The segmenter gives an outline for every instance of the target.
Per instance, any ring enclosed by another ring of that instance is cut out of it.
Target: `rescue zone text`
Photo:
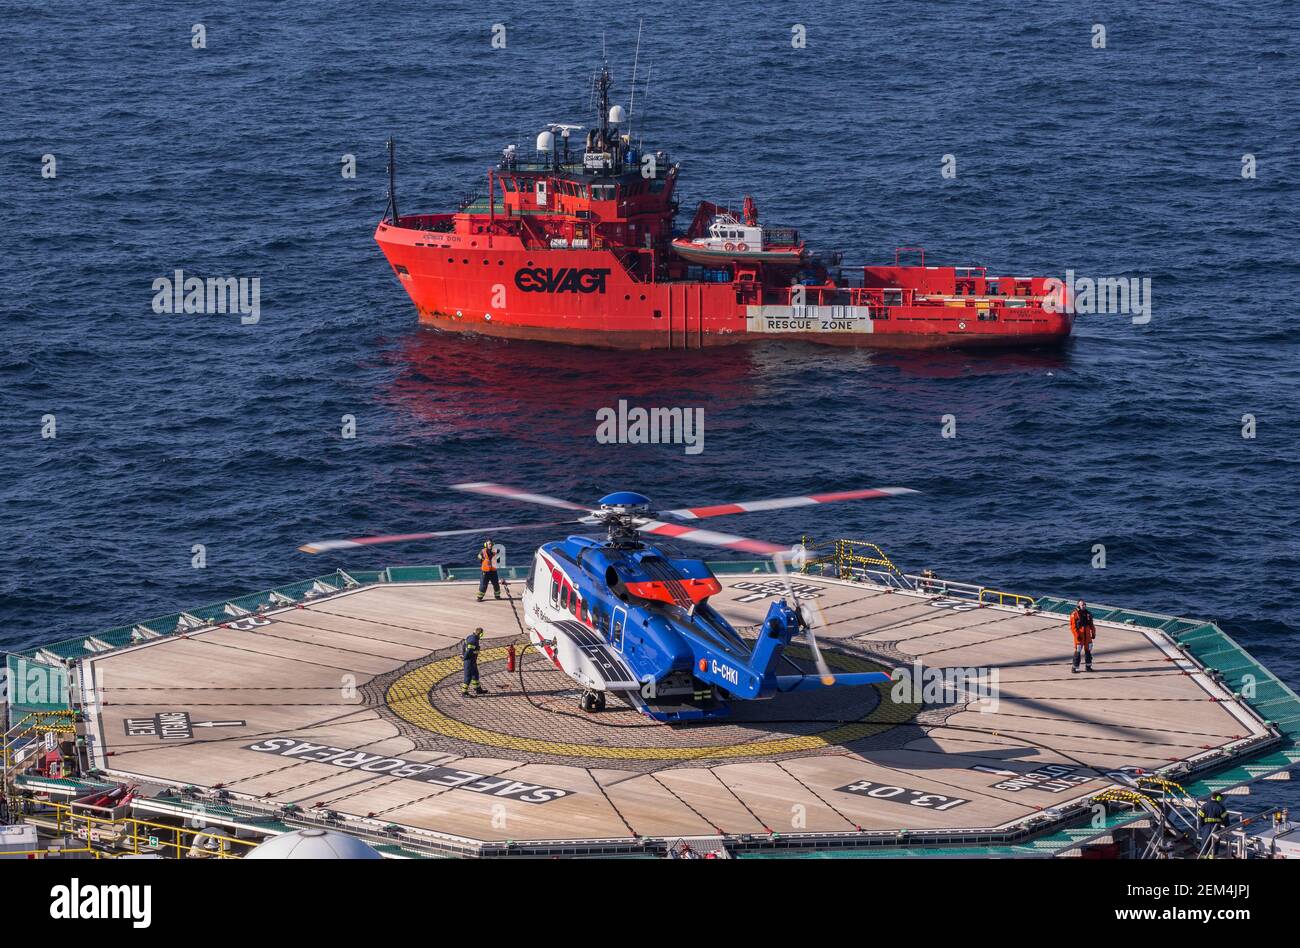
[[[502,778],[375,754],[311,743],[292,737],[275,737],[247,746],[243,749],[273,754],[363,771],[407,778],[453,789],[458,789],[513,799],[532,804],[541,804],[570,795],[571,791],[519,782],[509,778]]]

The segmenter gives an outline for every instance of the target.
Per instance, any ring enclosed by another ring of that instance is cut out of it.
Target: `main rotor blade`
[[[669,516],[682,520],[691,520],[737,513],[763,511],[843,501],[881,498],[920,493],[915,490],[903,487],[882,487],[829,493],[722,504],[691,508],[682,508],[659,512],[658,516]]]
[[[364,546],[476,534],[493,534],[498,532],[547,528],[585,523],[581,520],[564,521],[518,525],[508,525],[394,535],[384,535],[337,540],[322,541],[304,544],[297,549],[303,552],[312,554]]]
[[[784,547],[763,541],[701,529],[681,526],[654,520],[645,520],[636,524],[638,532],[669,537],[673,539],[686,541],[764,555],[771,555],[788,551]]]
[[[557,498],[525,491],[505,485],[488,482],[467,482],[450,485],[453,489],[492,496],[504,497],[509,499],[582,512],[589,514],[593,512],[591,508]]]

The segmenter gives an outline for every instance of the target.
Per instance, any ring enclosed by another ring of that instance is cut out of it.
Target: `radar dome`
[[[376,850],[357,838],[337,832],[314,828],[309,828],[282,834],[268,840],[253,848],[244,858],[251,859],[379,859],[383,858]]]
[[[615,104],[610,108],[609,115],[609,123],[617,125],[622,124],[625,120],[625,111],[621,105]]]
[[[540,152],[549,152],[553,150],[554,146],[554,134],[548,130],[538,134],[536,141],[536,150]]]

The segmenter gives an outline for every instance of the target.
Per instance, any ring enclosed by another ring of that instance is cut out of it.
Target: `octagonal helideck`
[[[504,600],[476,603],[471,583],[381,581],[217,626],[159,639],[81,660],[84,680],[99,676],[103,700],[92,704],[92,752],[102,770],[134,781],[223,788],[249,805],[328,809],[347,825],[394,826],[472,850],[483,845],[582,847],[705,835],[739,839],[773,834],[814,844],[918,835],[957,839],[1029,829],[1112,785],[1218,752],[1243,753],[1273,738],[1261,721],[1158,631],[1100,622],[1094,673],[1070,674],[1071,638],[1065,616],[815,576],[799,576],[793,592],[818,604],[826,619],[821,648],[835,671],[894,670],[894,681],[874,686],[797,692],[760,702],[740,702],[724,722],[657,724],[613,697],[603,712],[583,713],[573,699],[579,687],[526,642],[520,630],[520,582],[507,582]],[[724,575],[712,601],[734,626],[749,636],[786,585],[771,574]],[[486,695],[461,697],[460,645],[467,633],[484,628],[479,670]],[[785,660],[810,672],[806,653],[794,645]]]

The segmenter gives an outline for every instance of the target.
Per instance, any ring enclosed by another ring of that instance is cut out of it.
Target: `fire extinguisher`
[[[515,670],[516,662],[516,652],[515,645],[512,643],[507,646],[507,664],[506,668],[508,672],[512,672]]]

